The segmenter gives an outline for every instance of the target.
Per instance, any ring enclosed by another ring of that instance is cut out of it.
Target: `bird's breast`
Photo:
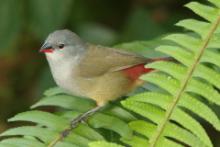
[[[77,72],[78,68],[77,70],[78,57],[77,56],[73,58],[72,58],[68,60],[68,59],[63,60],[57,63],[56,61],[49,61],[49,62],[51,69],[52,74],[55,81],[57,85],[65,90],[69,93],[75,95],[82,96],[84,97],[83,93],[80,88],[78,84]]]

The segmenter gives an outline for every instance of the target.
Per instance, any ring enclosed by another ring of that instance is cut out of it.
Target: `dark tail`
[[[158,58],[152,58],[148,59],[147,63],[149,63],[159,61],[171,61],[175,62],[176,60],[171,57],[162,57]]]

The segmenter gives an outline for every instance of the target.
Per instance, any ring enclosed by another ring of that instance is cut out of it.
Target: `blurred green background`
[[[0,0],[0,133],[11,125],[6,123],[6,119],[18,113],[26,110],[41,97],[41,93],[49,87],[56,86],[52,78],[44,55],[39,53],[38,51],[44,40],[49,33],[57,29],[62,29],[67,28],[77,33],[84,39],[90,42],[110,46],[126,42],[141,40],[150,40],[172,32],[181,31],[181,29],[172,25],[182,18],[197,17],[191,12],[182,6],[191,0]],[[212,137],[216,145],[220,143],[217,138],[220,137],[209,125],[206,129]]]

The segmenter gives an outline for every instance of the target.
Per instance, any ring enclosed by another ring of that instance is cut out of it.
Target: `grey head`
[[[81,40],[81,38],[71,31],[66,29],[64,30],[58,30],[53,32],[49,34],[46,40],[40,50],[40,52],[44,52],[46,54],[47,58],[68,58],[77,55],[85,50],[86,46],[86,44],[85,42]]]

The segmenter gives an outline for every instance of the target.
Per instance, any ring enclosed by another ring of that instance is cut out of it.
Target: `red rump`
[[[148,73],[154,70],[155,69],[149,68],[145,68],[145,66],[144,68],[145,64],[140,64],[135,66],[134,66],[123,70],[123,71],[127,76],[133,80],[137,80],[142,74],[147,73]]]

